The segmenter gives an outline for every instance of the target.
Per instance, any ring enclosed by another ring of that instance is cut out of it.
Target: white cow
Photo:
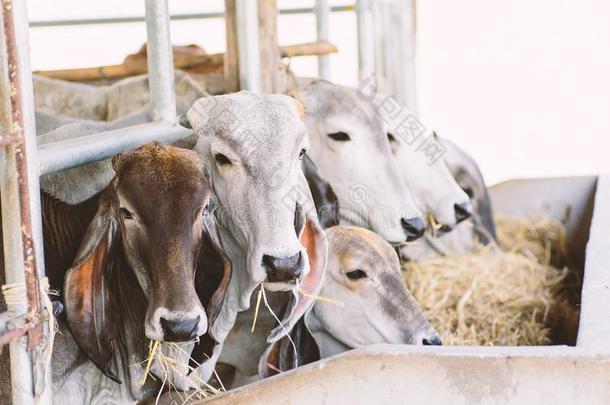
[[[310,148],[308,153],[316,165],[321,176],[330,183],[339,200],[341,223],[345,225],[361,226],[376,232],[389,242],[398,244],[416,239],[422,235],[425,229],[425,224],[421,212],[416,206],[402,178],[400,171],[392,154],[385,133],[382,119],[371,102],[362,98],[356,90],[339,86],[323,81],[316,81],[306,86],[296,89],[295,96],[303,103],[305,110],[305,121],[309,135]]]

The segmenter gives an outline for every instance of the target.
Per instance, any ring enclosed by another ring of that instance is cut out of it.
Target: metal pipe
[[[128,16],[130,17],[106,18],[76,19],[54,20],[48,20],[30,21],[30,28],[38,28],[64,26],[91,25],[132,23],[145,22],[145,18],[141,16]],[[210,12],[206,13],[184,14],[175,14],[170,16],[171,21],[206,19],[224,18],[224,12]],[[279,10],[279,14],[284,15],[309,14],[313,13],[314,9],[310,7],[302,7],[300,8],[292,8]],[[346,12],[353,11],[353,5],[331,6],[331,12]]]
[[[393,36],[396,40],[397,44],[396,51],[396,65],[397,73],[394,80],[395,92],[398,102],[417,113],[417,106],[415,86],[415,9],[414,0],[398,0],[394,6],[395,8],[393,30]]]
[[[39,145],[38,149],[39,169],[40,175],[48,174],[108,158],[127,149],[138,147],[150,141],[155,140],[162,142],[172,142],[190,135],[191,131],[178,125],[171,124],[164,122],[155,122],[146,124],[137,125],[110,131]]]
[[[25,283],[27,292],[24,301],[11,302],[9,309],[13,314],[28,314],[35,319],[41,311],[39,281],[38,276],[44,276],[42,233],[40,210],[39,178],[36,169],[36,137],[34,115],[33,87],[29,59],[28,20],[25,1],[3,0],[2,5],[2,56],[0,82],[0,95],[2,130],[16,137],[17,142],[0,149],[0,193],[2,213],[6,283]],[[41,339],[43,330],[41,326],[28,330],[28,344],[31,354],[27,349],[25,339],[21,338],[10,342],[12,395],[13,403],[24,404],[36,403],[47,404],[52,403],[51,377],[50,364],[41,364],[41,348],[36,345]]]
[[[24,115],[29,108],[33,108],[33,104],[27,105],[26,97],[22,88],[23,83],[21,61],[19,55],[23,50],[19,49],[12,5],[10,1],[4,1],[3,20],[4,36],[6,43],[6,52],[8,63],[8,71],[10,92],[9,96],[11,111],[10,127],[7,126],[8,131],[15,139],[15,174],[17,178],[19,206],[19,210],[21,217],[21,236],[22,240],[26,290],[28,305],[28,311],[31,315],[39,313],[42,309],[40,301],[40,290],[36,257],[36,248],[33,241],[32,220],[32,215],[40,215],[40,211],[32,213],[29,193],[33,190],[37,195],[39,188],[32,190],[29,185],[30,177],[39,177],[36,172],[31,173],[33,176],[28,172],[28,157],[34,157],[32,153],[27,153],[28,145],[33,139],[35,144],[35,138],[26,141],[26,131],[32,129],[26,127]],[[28,350],[33,350],[40,342],[42,338],[42,324],[34,329],[28,332]]]
[[[384,62],[384,76],[386,80],[382,84],[380,90],[387,94],[391,94],[402,103],[397,93],[398,90],[396,86],[397,81],[397,77],[400,73],[398,68],[398,64],[400,48],[398,46],[399,38],[396,38],[396,31],[395,27],[397,10],[394,3],[382,3],[382,21],[381,28],[383,32],[383,38],[384,50],[383,54]]]
[[[241,89],[243,89],[258,93],[262,92],[262,85],[260,63],[259,32],[258,27],[258,2],[254,0],[237,0],[236,3],[237,36],[240,84]]]
[[[382,87],[384,81],[387,76],[385,61],[385,57],[384,57],[386,46],[384,34],[384,12],[385,3],[375,1],[372,5],[372,13],[374,40],[374,70],[378,84]]]
[[[316,19],[316,24],[317,40],[329,40],[329,25],[330,9],[327,0],[316,0],[314,11]],[[330,79],[330,56],[318,56],[318,73],[319,77],[326,80]]]
[[[149,93],[153,109],[152,114],[153,121],[164,121],[172,123],[176,121],[176,108],[174,86],[173,58],[169,24],[169,13],[167,0],[146,0],[145,4],[147,33],[147,54],[149,78]]]
[[[359,69],[359,79],[361,80],[373,74],[375,70],[374,63],[375,58],[374,39],[375,35],[373,25],[373,19],[370,0],[358,0],[356,8],[357,16],[358,53]]]

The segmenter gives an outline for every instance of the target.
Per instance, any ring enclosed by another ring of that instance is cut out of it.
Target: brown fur
[[[144,335],[144,317],[148,300],[184,298],[184,288],[174,288],[189,282],[182,273],[174,273],[181,268],[193,278],[193,286],[196,270],[204,262],[209,273],[199,281],[199,285],[206,285],[206,289],[193,289],[194,299],[219,306],[222,300],[228,279],[228,265],[218,250],[206,246],[208,257],[203,262],[200,257],[201,243],[213,243],[210,238],[203,238],[201,211],[209,199],[210,191],[202,171],[198,156],[194,152],[152,142],[138,149],[122,153],[112,160],[117,175],[109,187],[91,199],[76,205],[66,204],[43,194],[42,202],[47,271],[53,288],[63,288],[64,275],[73,261],[78,263],[68,271],[71,302],[66,302],[66,308],[72,308],[70,327],[81,349],[96,348],[112,354],[113,348],[119,350],[124,360],[128,351],[136,350],[136,356],[142,358],[147,344]],[[157,290],[153,297],[145,296],[127,259],[121,241],[126,228],[119,210],[119,198],[117,192],[137,210],[138,219],[145,223],[146,234],[137,245],[148,255],[145,265],[149,270],[151,283]],[[7,361],[2,361],[0,384],[2,388],[1,403],[10,403],[5,398],[5,384],[8,380]],[[107,375],[113,376],[103,355],[96,363]],[[101,229],[108,235],[118,231],[118,236],[97,238]],[[100,215],[111,218],[101,222],[102,228],[96,225]],[[103,311],[102,319],[95,315],[97,311]],[[4,283],[4,274],[0,272],[0,283]],[[0,253],[0,264],[3,270],[3,257]]]

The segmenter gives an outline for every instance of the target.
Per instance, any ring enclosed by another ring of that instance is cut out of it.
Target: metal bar
[[[370,0],[357,0],[356,13],[357,11],[357,24],[358,46],[359,76],[360,80],[373,74],[375,69],[374,66],[375,53],[374,44],[374,36],[373,19]]]
[[[257,1],[251,0],[236,0],[237,39],[238,48],[240,88],[257,93],[261,92],[262,88],[260,64],[259,38],[258,21],[258,6]]]
[[[39,283],[38,276],[44,276],[42,233],[40,210],[39,178],[36,170],[36,139],[34,114],[33,88],[29,58],[29,48],[26,3],[22,1],[3,0],[2,5],[2,54],[0,82],[0,114],[2,130],[20,138],[16,143],[0,149],[0,197],[2,201],[2,218],[6,280],[8,284],[25,284],[27,291],[24,303],[11,301],[9,309],[12,313],[35,315],[40,311]],[[13,404],[28,404],[33,403],[48,404],[52,403],[51,377],[50,364],[41,364],[40,347],[28,353],[25,340],[20,338],[10,343],[12,393]],[[43,328],[39,326],[28,331],[30,348],[34,348]]]
[[[29,177],[26,151],[27,147],[25,130],[24,110],[33,106],[27,106],[22,98],[24,95],[22,87],[23,80],[22,75],[23,71],[20,67],[20,58],[18,53],[24,51],[18,47],[13,6],[11,1],[3,1],[3,24],[8,64],[8,71],[10,86],[11,125],[9,131],[12,136],[16,138],[14,151],[15,155],[15,174],[17,178],[19,204],[21,219],[21,234],[23,249],[23,256],[28,307],[28,312],[32,315],[41,311],[40,290],[36,259],[36,248],[34,244],[31,218],[33,214],[31,210],[30,191],[29,181],[31,177],[38,177],[34,171]],[[33,350],[42,340],[42,325],[28,331],[28,350]]]
[[[145,17],[141,16],[129,16],[129,17],[80,19],[52,20],[47,20],[31,21],[29,25],[33,28],[55,27],[62,26],[94,25],[145,22]],[[184,14],[177,14],[169,16],[171,21],[206,19],[223,18],[224,12],[210,12],[208,13]],[[291,8],[279,10],[279,14],[283,15],[310,14],[314,12],[314,8]],[[354,10],[352,5],[331,6],[331,12],[345,12]]]
[[[327,0],[316,0],[314,9],[316,20],[316,24],[317,40],[329,40],[329,23],[330,9]],[[330,56],[318,56],[318,73],[319,77],[326,80],[330,79]]]
[[[173,59],[169,25],[169,13],[167,0],[146,0],[146,18],[148,47],[147,51],[148,61],[149,81],[148,79],[150,97],[153,109],[152,116],[154,121],[176,122],[176,111],[174,85]]]
[[[40,175],[48,174],[108,158],[127,149],[138,147],[150,141],[155,140],[162,142],[172,142],[189,135],[191,131],[178,125],[171,124],[164,122],[156,122],[123,128],[41,145],[38,146],[39,168]]]
[[[395,20],[396,18],[395,14],[397,11],[392,2],[382,3],[382,22],[381,27],[382,31],[384,48],[383,52],[384,64],[384,76],[386,80],[380,88],[384,93],[393,95],[402,105],[402,102],[397,94],[398,90],[396,86],[397,82],[399,53],[400,49],[398,45],[399,38],[396,38]]]
[[[378,84],[383,86],[383,82],[387,76],[384,54],[385,54],[386,45],[384,35],[384,15],[383,13],[385,4],[375,0],[372,5],[373,32],[374,34],[374,59],[375,57],[374,70]]]
[[[415,85],[415,9],[414,0],[398,0],[394,5],[393,36],[397,43],[395,69],[397,70],[394,84],[397,101],[417,114],[417,107]]]

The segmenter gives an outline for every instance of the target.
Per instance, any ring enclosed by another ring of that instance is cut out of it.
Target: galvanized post
[[[386,5],[385,2],[374,1],[372,5],[373,33],[374,41],[374,69],[376,76],[379,85],[383,83],[387,76],[385,58],[385,51],[386,47],[385,38],[385,31],[384,10]]]
[[[36,165],[36,139],[34,115],[33,89],[29,57],[28,22],[25,1],[3,0],[2,5],[2,53],[0,82],[1,128],[3,135],[9,134],[12,142],[0,149],[0,194],[2,201],[2,218],[6,280],[7,284],[25,284],[28,293],[11,300],[9,311],[14,314],[28,314],[34,323],[41,320],[37,317],[42,309],[38,276],[44,277],[44,268],[39,183]],[[29,330],[27,339],[21,338],[10,342],[11,372],[13,403],[18,404],[42,403],[50,404],[52,400],[50,364],[43,364],[42,348],[39,343],[49,344],[40,325]]]
[[[260,62],[258,11],[257,0],[236,0],[236,23],[238,52],[240,85],[241,89],[248,90],[259,94],[262,90]]]
[[[396,53],[396,71],[394,81],[394,88],[397,99],[402,105],[406,106],[414,112],[417,113],[417,107],[415,85],[415,11],[414,0],[397,0],[394,6],[394,20],[392,26],[393,36],[396,40],[397,44]]]
[[[359,69],[359,79],[362,80],[374,73],[375,68],[374,67],[374,38],[373,19],[370,0],[358,0],[356,8],[357,16],[358,53]]]
[[[167,0],[146,0],[146,17],[148,48],[147,53],[149,77],[149,89],[153,112],[152,120],[157,121],[176,122],[176,109],[174,83],[173,58],[169,22],[169,12]]]
[[[397,81],[397,77],[400,73],[398,67],[399,54],[401,51],[398,45],[399,40],[396,36],[396,31],[394,26],[396,22],[396,12],[399,12],[395,6],[395,2],[382,2],[382,14],[381,28],[383,31],[383,39],[384,49],[383,53],[384,63],[384,75],[385,79],[380,88],[384,93],[393,95],[401,103],[396,85]]]
[[[330,8],[327,0],[316,0],[314,11],[316,19],[316,25],[317,39],[328,41],[329,39],[329,28]],[[318,73],[319,77],[326,80],[330,80],[330,57],[327,55],[318,57]]]

